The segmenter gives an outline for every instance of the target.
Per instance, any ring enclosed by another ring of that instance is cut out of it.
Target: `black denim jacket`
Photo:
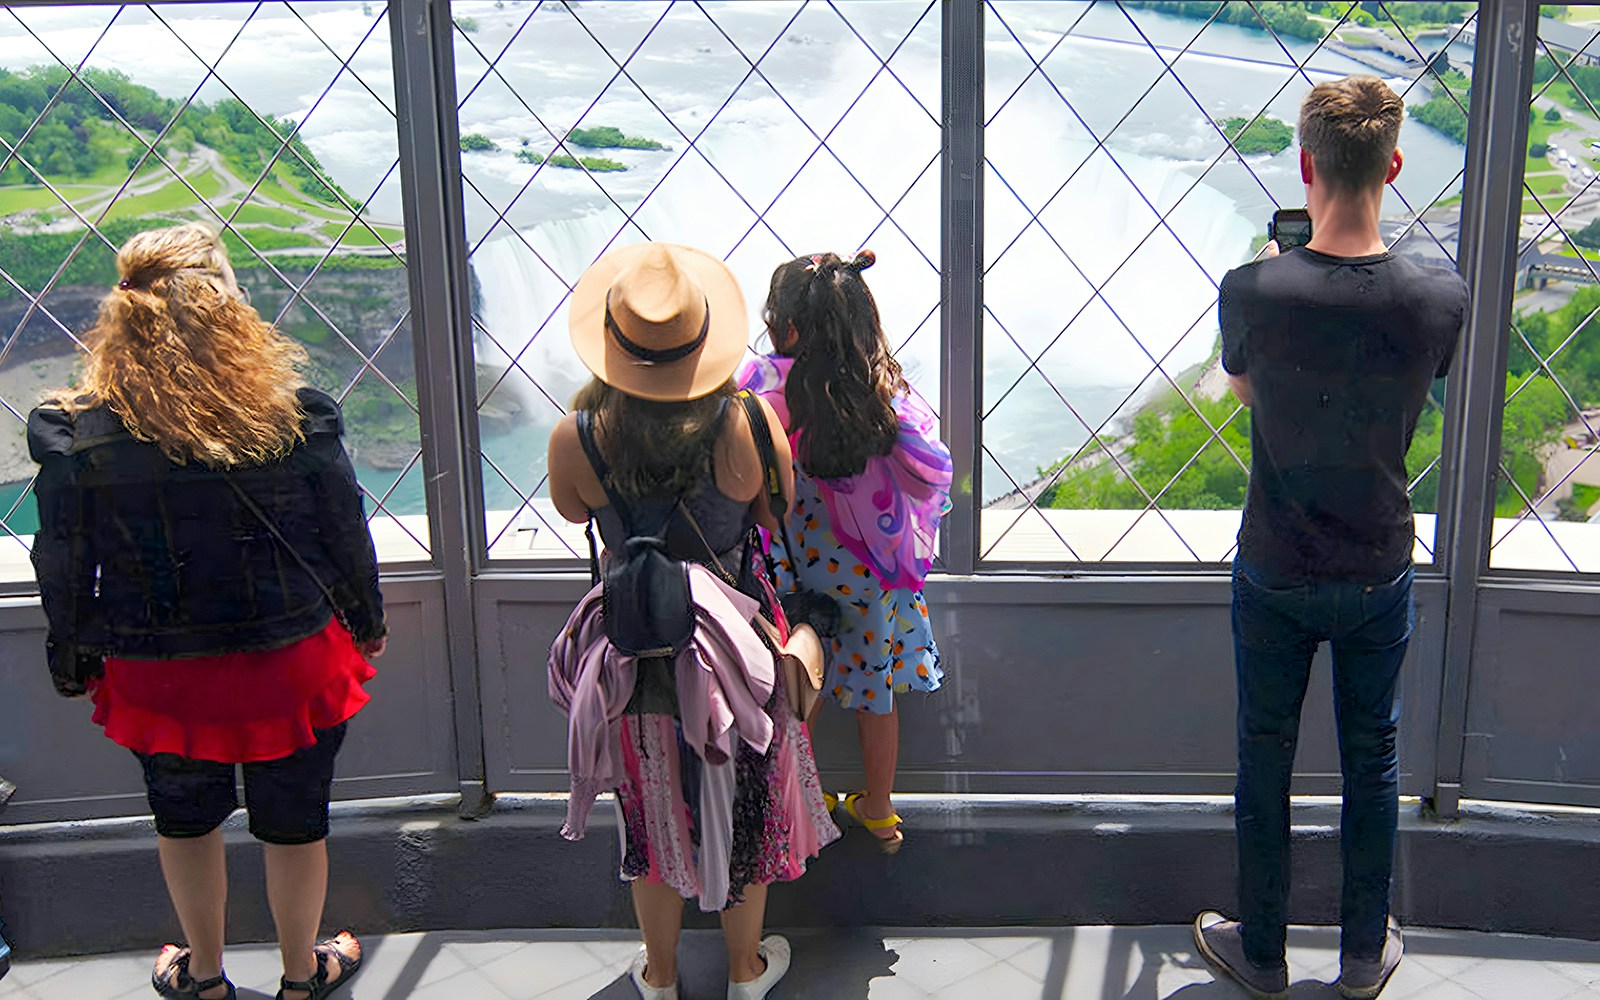
[[[110,410],[101,406],[72,415],[56,407],[37,407],[27,420],[30,454],[42,467],[35,486],[41,526],[31,552],[49,624],[48,660],[59,693],[82,694],[85,680],[99,675],[104,655],[141,659],[173,659],[277,648],[319,632],[336,612],[359,643],[386,634],[376,559],[354,471],[342,444],[342,417],[337,403],[321,391],[300,390],[306,440],[278,463],[221,473],[198,464],[174,465],[155,445],[134,439]],[[303,566],[240,497],[235,486],[254,502],[307,564]],[[333,595],[337,607],[330,608],[323,587]]]

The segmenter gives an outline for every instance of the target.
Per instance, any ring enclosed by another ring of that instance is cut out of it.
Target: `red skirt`
[[[350,634],[336,619],[320,632],[282,648],[188,659],[142,660],[107,658],[104,677],[89,686],[95,706],[93,719],[116,744],[141,753],[173,753],[186,758],[225,763],[243,763],[281,759],[316,742],[313,730],[333,727],[351,718],[371,699],[362,686],[377,673],[355,647]]]

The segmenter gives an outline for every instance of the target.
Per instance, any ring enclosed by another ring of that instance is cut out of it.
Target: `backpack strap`
[[[633,519],[631,507],[627,503],[611,486],[609,480],[609,466],[600,452],[594,433],[593,415],[591,411],[579,409],[575,413],[580,442],[587,458],[607,498],[608,503],[616,510],[624,523],[625,528],[631,532]]]
[[[625,504],[618,506],[619,497],[615,497],[608,481],[609,467],[600,452],[594,437],[592,411],[580,409],[574,413],[581,446],[608,499],[624,520],[625,527],[631,520],[627,515],[628,509]],[[599,584],[601,577],[597,541],[595,535],[594,519],[592,515],[585,523],[585,534],[588,542],[591,579],[591,585]]]
[[[609,466],[600,451],[594,432],[593,413],[588,410],[578,409],[575,414],[580,443],[610,505],[618,514],[625,533],[631,537],[642,534],[634,519],[634,510],[619,492],[614,489],[609,480]],[[589,543],[591,578],[592,584],[600,581],[598,547],[594,534],[594,520],[592,516],[586,524],[585,533]],[[664,538],[671,520],[683,505],[681,499],[670,509],[661,523],[654,531],[654,535]]]

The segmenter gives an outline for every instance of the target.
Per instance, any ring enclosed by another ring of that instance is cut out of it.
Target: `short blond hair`
[[[1387,84],[1375,77],[1362,75],[1316,85],[1302,102],[1299,123],[1299,145],[1311,155],[1319,175],[1335,188],[1357,191],[1383,185],[1396,147],[1404,114],[1404,103]]]

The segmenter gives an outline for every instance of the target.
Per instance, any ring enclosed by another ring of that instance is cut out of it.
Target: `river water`
[[[548,429],[583,378],[566,338],[564,291],[599,252],[642,238],[673,239],[726,255],[745,289],[754,340],[769,272],[791,254],[871,245],[881,261],[868,277],[913,383],[938,400],[940,53],[938,4],[886,0],[830,6],[752,1],[691,4],[575,2],[580,21],[558,5],[468,0],[452,9],[477,23],[457,49],[462,131],[488,135],[502,150],[464,155],[468,237],[479,288],[480,358],[499,363],[515,355],[540,388],[516,371],[495,392],[513,394],[531,418],[517,433],[485,439],[484,451],[526,491],[541,479]],[[994,461],[1023,483],[1116,415],[1128,416],[1157,381],[1146,378],[1157,358],[1172,376],[1206,359],[1215,342],[1214,282],[1243,259],[1275,206],[1302,203],[1295,151],[1209,167],[1223,147],[1209,119],[1267,112],[1292,124],[1308,82],[1268,34],[1216,24],[1191,44],[1201,23],[1102,3],[1000,3],[987,24],[985,443],[992,457],[984,492],[993,497],[1011,486]],[[369,193],[395,158],[394,138],[370,94],[350,80],[308,114],[338,64],[288,13],[266,8],[220,65],[218,74],[261,111],[305,118],[305,139],[342,187]],[[106,36],[90,65],[114,66],[170,96],[187,96],[205,71],[173,56],[170,38],[148,13],[130,9]],[[575,125],[610,125],[672,145],[671,151],[604,151],[628,171],[591,175],[518,162],[515,150],[552,151],[552,135]],[[1401,134],[1408,162],[1386,209],[1394,214],[1458,191],[1464,148],[1411,122]],[[101,7],[21,13],[53,47],[78,59],[110,15]],[[238,7],[181,4],[161,15],[203,52],[220,50],[242,17]],[[373,23],[359,3],[296,5],[343,57]],[[386,24],[361,47],[351,67],[388,101],[392,88]],[[17,67],[44,61],[36,43],[0,28],[0,66]],[[1311,81],[1369,70],[1339,55],[1319,53],[1308,66]],[[420,468],[393,492],[394,513],[422,510]],[[378,218],[400,216],[394,180],[370,199]],[[486,469],[490,506],[516,506],[515,493]],[[363,483],[383,494],[396,473],[361,469]],[[1290,55],[1301,60],[1313,46],[1285,39]],[[211,82],[202,98],[225,94]]]

